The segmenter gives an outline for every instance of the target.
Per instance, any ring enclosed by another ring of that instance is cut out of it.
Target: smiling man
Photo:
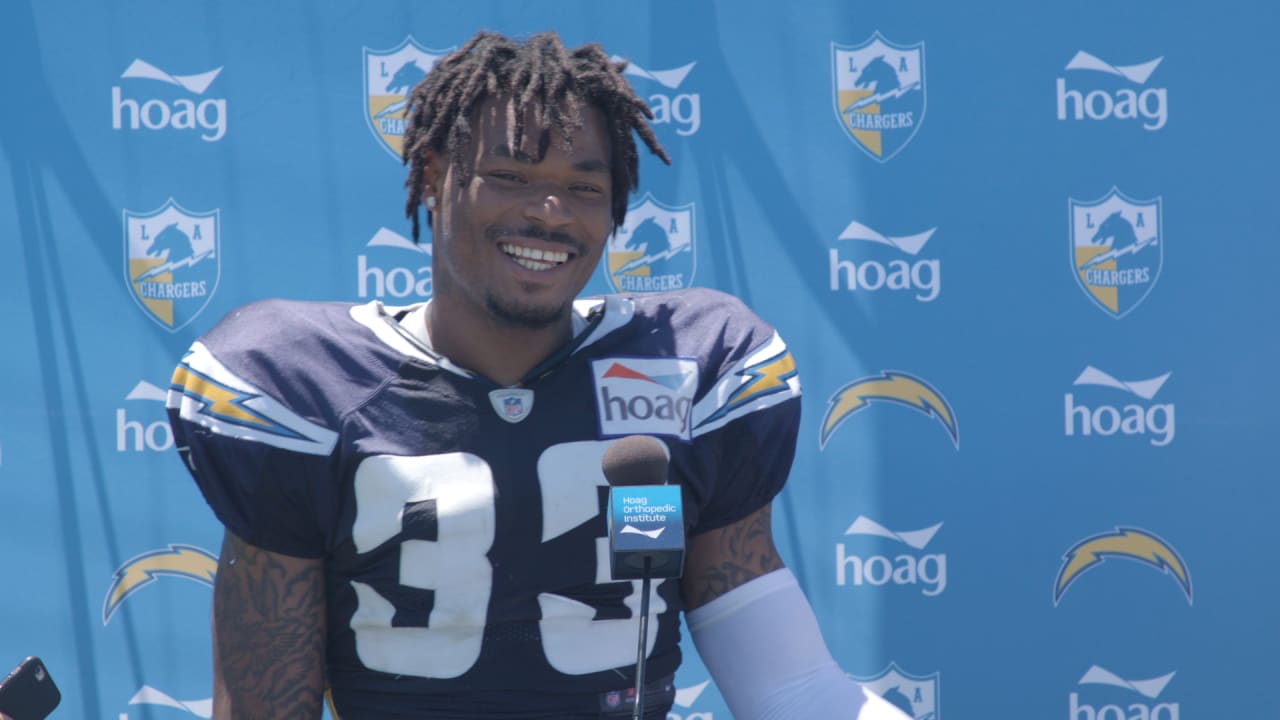
[[[708,290],[575,300],[598,263],[607,238],[621,223],[638,178],[635,135],[666,161],[646,121],[648,111],[604,51],[594,44],[567,51],[552,33],[519,42],[482,32],[437,65],[410,94],[405,147],[413,234],[424,204],[433,239],[433,299],[409,307],[263,301],[238,309],[192,346],[175,373],[168,405],[180,452],[226,531],[214,592],[214,718],[317,718],[327,687],[335,714],[346,720],[376,718],[593,720],[631,717],[640,582],[612,582],[609,571],[602,456],[619,436],[645,433],[663,441],[673,480],[684,489],[690,540],[683,579],[657,582],[651,591],[646,719],[664,719],[673,700],[682,610],[703,658],[738,720],[801,718],[885,720],[904,716],[848,679],[831,660],[808,604],[773,546],[769,509],[790,471],[799,419],[800,388],[791,355],[776,332],[732,297]]]

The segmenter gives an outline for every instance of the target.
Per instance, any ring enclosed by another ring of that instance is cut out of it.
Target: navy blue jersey
[[[794,454],[801,391],[791,355],[775,331],[731,296],[705,289],[669,294],[576,301],[574,341],[512,388],[499,386],[434,354],[400,322],[412,308],[267,300],[238,309],[192,346],[174,375],[168,406],[177,444],[211,508],[230,531],[255,547],[324,561],[328,619],[327,677],[342,718],[599,718],[601,700],[633,682],[640,582],[610,580],[602,455],[614,438],[639,433],[661,438],[669,451],[671,480],[682,485],[691,536],[735,522],[767,504],[782,488]],[[678,580],[664,580],[651,592],[649,678],[665,678],[679,666]]]

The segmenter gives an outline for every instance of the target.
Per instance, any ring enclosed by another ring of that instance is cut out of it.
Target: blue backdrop
[[[736,293],[784,333],[800,366],[806,397],[799,456],[775,518],[784,556],[802,580],[840,665],[922,720],[1029,717],[1098,720],[1260,717],[1277,713],[1269,684],[1277,672],[1276,515],[1277,265],[1275,4],[1259,2],[895,3],[295,2],[16,2],[0,8],[0,75],[8,102],[0,121],[0,570],[0,666],[40,653],[65,692],[58,718],[208,718],[210,584],[221,532],[174,453],[162,406],[171,368],[188,344],[234,306],[266,296],[407,302],[430,296],[430,248],[407,243],[397,109],[409,80],[481,27],[518,35],[556,28],[570,45],[594,40],[633,63],[628,76],[651,107],[674,168],[644,159],[640,192],[587,293],[706,285]],[[692,652],[671,720],[728,720],[729,714]]]

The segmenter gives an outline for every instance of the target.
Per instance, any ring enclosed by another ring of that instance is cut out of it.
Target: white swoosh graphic
[[[838,238],[842,240],[862,240],[874,242],[891,246],[913,256],[917,255],[936,231],[936,227],[914,235],[898,237],[886,236],[856,221],[851,221]]]
[[[864,516],[859,515],[846,531],[845,535],[853,535],[860,534],[877,536],[900,541],[917,550],[924,549],[942,525],[941,523],[920,530],[895,532]]]
[[[203,94],[208,87],[216,78],[221,71],[222,67],[200,74],[183,76],[170,74],[140,59],[135,59],[122,74],[121,78],[146,79],[155,80],[182,87],[187,90],[198,95]]]
[[[661,527],[654,530],[644,531],[627,524],[620,531],[621,534],[638,534],[643,535],[652,539],[656,539],[665,531],[666,527]]]
[[[1102,72],[1123,77],[1137,84],[1144,84],[1162,61],[1163,56],[1140,64],[1125,66],[1114,66],[1084,51],[1078,51],[1068,63],[1066,67],[1067,70],[1089,70]]]
[[[212,717],[212,699],[179,701],[152,687],[145,685],[129,701],[129,705],[160,705],[183,710],[206,720]]]
[[[692,706],[692,705],[709,685],[711,680],[707,680],[700,684],[686,688],[677,688],[674,701],[676,705],[687,708]]]
[[[696,61],[680,67],[668,70],[657,70],[653,71],[647,70],[632,61],[628,61],[624,74],[643,78],[655,81],[669,89],[677,89],[695,66]],[[618,55],[611,58],[614,62],[626,60]]]
[[[389,247],[419,252],[429,255],[431,254],[430,244],[416,244],[411,240],[382,226],[367,243],[366,247]]]
[[[167,391],[163,390],[156,386],[146,381],[140,381],[129,393],[126,397],[127,400],[151,400],[165,402],[167,395]]]
[[[1097,665],[1092,665],[1080,680],[1078,684],[1099,684],[1131,689],[1150,699],[1156,699],[1175,675],[1176,671],[1160,677],[1144,680],[1126,680],[1115,674]]]
[[[1152,399],[1171,375],[1171,372],[1147,380],[1131,381],[1121,381],[1092,366],[1087,366],[1073,383],[1073,385],[1094,385],[1108,387],[1125,391],[1147,400]]]

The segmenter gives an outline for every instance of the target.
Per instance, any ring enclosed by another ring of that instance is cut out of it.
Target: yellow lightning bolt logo
[[[112,616],[125,600],[142,588],[156,581],[159,576],[182,577],[212,586],[217,567],[217,557],[204,549],[188,545],[172,544],[165,549],[147,552],[130,559],[115,572],[113,581],[106,594],[103,609],[103,625],[107,624]]]
[[[852,415],[866,408],[874,401],[891,401],[914,409],[928,416],[934,416],[942,425],[958,449],[958,426],[954,412],[940,392],[920,378],[896,371],[884,371],[878,376],[869,376],[855,380],[837,391],[828,401],[829,406],[822,422],[820,432],[820,449],[824,448],[834,431]]]
[[[170,386],[186,395],[204,402],[205,406],[202,411],[236,423],[254,425],[264,427],[274,427],[273,423],[245,407],[243,403],[257,396],[232,389],[198,373],[185,366],[180,366],[175,370]]]
[[[1054,589],[1054,601],[1055,607],[1070,585],[1085,572],[1101,563],[1108,557],[1122,557],[1142,563],[1163,571],[1172,576],[1186,595],[1189,605],[1192,600],[1192,588],[1188,570],[1179,555],[1170,545],[1154,534],[1140,529],[1117,527],[1115,531],[1091,536],[1072,547],[1064,556],[1064,563],[1058,573]]]
[[[790,388],[789,382],[797,373],[794,359],[789,351],[784,351],[766,360],[741,370],[738,374],[748,379],[733,392],[721,407],[701,422],[701,426],[711,422],[761,397],[776,392],[785,391]]]
[[[749,375],[750,379],[733,393],[725,405],[729,407],[736,407],[746,403],[755,398],[787,387],[788,380],[796,374],[794,359],[789,351],[784,351],[782,354],[751,367],[746,368],[742,371],[742,375]]]

